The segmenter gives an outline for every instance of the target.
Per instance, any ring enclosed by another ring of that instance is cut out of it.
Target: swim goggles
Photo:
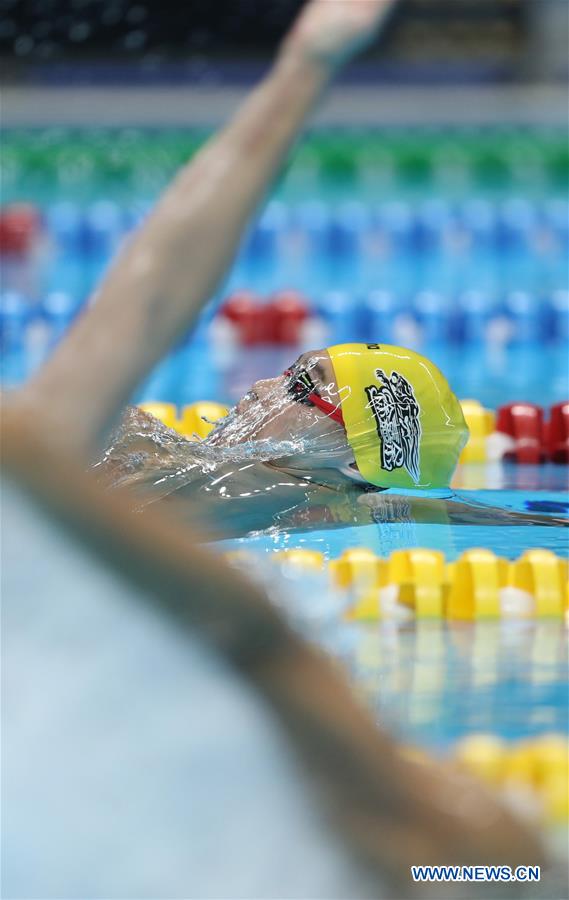
[[[306,405],[314,406],[319,409],[332,419],[344,427],[344,421],[340,406],[324,399],[318,393],[315,385],[308,371],[303,368],[294,366],[285,370],[284,376],[288,378],[287,391],[295,401]]]

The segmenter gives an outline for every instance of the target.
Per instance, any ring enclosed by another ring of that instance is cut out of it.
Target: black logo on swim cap
[[[419,419],[420,407],[415,397],[412,385],[399,373],[394,370],[388,378],[382,369],[376,369],[375,374],[381,386],[374,385],[364,388],[375,419],[378,434],[381,440],[381,467],[388,472],[401,467],[407,471],[415,483],[419,482],[420,475],[419,460],[419,449],[422,430]]]

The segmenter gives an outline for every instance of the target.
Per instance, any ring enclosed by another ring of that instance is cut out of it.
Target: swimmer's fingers
[[[302,11],[284,45],[285,51],[328,65],[334,68],[344,63],[371,43],[390,10],[394,7],[398,0],[312,0]]]

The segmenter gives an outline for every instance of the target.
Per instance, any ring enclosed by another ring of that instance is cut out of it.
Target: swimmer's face
[[[219,446],[230,446],[248,441],[268,441],[277,445],[285,442],[290,445],[285,459],[276,446],[276,456],[289,467],[316,468],[342,465],[353,456],[349,448],[343,427],[328,414],[311,403],[307,396],[312,389],[332,410],[340,409],[340,399],[331,360],[326,350],[307,351],[296,359],[285,372],[273,378],[257,381],[210,436],[209,442]],[[303,381],[309,386],[306,391],[302,391]]]

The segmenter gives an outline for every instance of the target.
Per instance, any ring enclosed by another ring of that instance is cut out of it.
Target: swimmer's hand
[[[346,62],[371,43],[390,10],[394,7],[397,0],[311,0],[303,10],[283,46],[283,53],[322,64],[333,70]]]

